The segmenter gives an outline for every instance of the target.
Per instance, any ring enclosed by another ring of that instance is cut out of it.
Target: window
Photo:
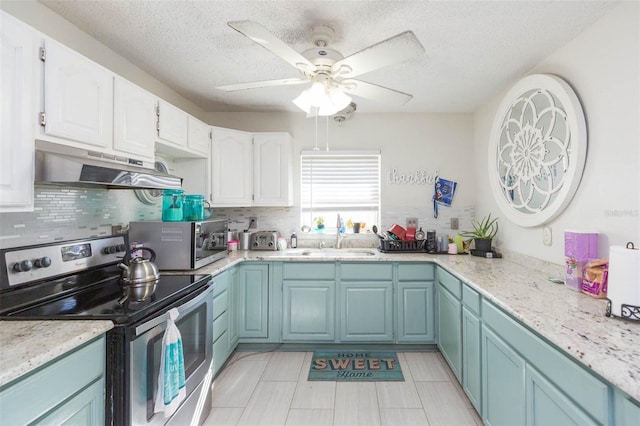
[[[380,152],[342,151],[329,152],[303,151],[301,155],[301,223],[317,229],[317,223],[315,219],[320,217],[324,219],[325,229],[329,232],[335,232],[339,213],[346,226],[349,221],[356,223],[365,223],[367,228],[379,223],[380,211]]]

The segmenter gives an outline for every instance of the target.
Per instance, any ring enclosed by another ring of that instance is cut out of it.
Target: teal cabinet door
[[[282,337],[283,341],[335,341],[335,307],[336,303],[335,290],[335,281],[316,281],[306,280],[302,281],[286,280],[283,284],[283,300]]]
[[[526,404],[525,395],[525,361],[500,338],[487,327],[482,325],[482,388],[483,420],[486,425],[525,425],[525,408]]]
[[[462,374],[462,320],[461,316],[462,308],[461,302],[448,291],[444,286],[439,283],[438,288],[438,347],[459,382],[461,382]]]
[[[60,406],[57,407],[45,416],[34,423],[34,425],[95,425],[104,424],[105,420],[104,410],[105,408],[105,391],[105,383],[103,377],[101,379],[93,383]]]
[[[462,385],[465,392],[478,413],[482,413],[481,395],[482,397],[481,364],[481,324],[479,318],[463,305],[462,312],[462,368],[463,376]]]
[[[615,408],[614,417],[614,424],[618,426],[637,426],[640,422],[640,402],[636,401],[621,391],[616,390],[614,394],[614,404]]]
[[[240,300],[239,321],[239,338],[268,338],[269,279],[268,264],[258,264],[248,263],[240,265],[239,272],[240,289],[239,296]]]
[[[527,425],[543,425],[547,426],[562,425],[593,425],[597,424],[578,406],[565,396],[548,380],[532,367],[527,364],[526,371],[527,418]]]
[[[397,343],[431,343],[435,341],[434,316],[434,286],[432,281],[416,282],[412,281],[398,282],[396,304]]]
[[[239,301],[239,276],[237,267],[233,267],[229,272],[228,289],[229,296],[228,309],[228,327],[229,353],[233,352],[237,346],[239,338],[238,323]]]
[[[393,342],[393,298],[392,291],[393,281],[382,282],[341,282],[340,287],[340,339],[344,342]]]

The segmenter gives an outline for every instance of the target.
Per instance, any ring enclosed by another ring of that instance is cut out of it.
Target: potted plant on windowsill
[[[323,230],[325,226],[323,217],[317,217],[315,218],[314,219],[314,224],[315,224],[317,229],[319,230]]]
[[[499,229],[498,218],[492,218],[491,219],[491,213],[478,222],[472,223],[474,230],[472,231],[465,231],[460,234],[469,241],[473,240],[475,243],[475,250],[486,252],[490,252],[492,249],[492,240],[497,234]]]

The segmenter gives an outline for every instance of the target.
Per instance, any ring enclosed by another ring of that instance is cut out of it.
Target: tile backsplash
[[[37,185],[35,189],[34,212],[6,213],[0,214],[0,248],[6,248],[112,234],[112,226],[120,225],[125,227],[130,221],[161,220],[161,208],[160,203],[153,205],[142,204],[132,190],[111,190],[96,188],[65,188],[53,186]],[[439,207],[439,218],[434,218],[431,206],[395,206],[385,209],[383,205],[380,231],[387,230],[394,222],[404,226],[407,217],[417,217],[423,230],[435,229],[437,233],[453,235],[458,232],[450,229],[450,217],[458,217],[460,230],[471,229],[471,221],[475,215],[475,207]],[[295,207],[269,207],[215,208],[213,217],[230,219],[230,228],[240,231],[249,228],[249,217],[257,217],[257,230],[276,230],[288,238],[294,230],[299,233],[299,209]]]
[[[5,248],[104,235],[110,235],[112,225],[125,225],[134,220],[161,220],[161,204],[149,206],[139,201],[132,190],[111,190],[96,188],[64,188],[53,186],[37,186],[35,187],[34,212],[4,213],[0,214],[0,248]]]

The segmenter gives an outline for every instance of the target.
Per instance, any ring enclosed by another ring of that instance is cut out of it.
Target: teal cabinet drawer
[[[483,322],[496,332],[526,359],[528,363],[536,367],[538,371],[543,371],[547,379],[551,381],[556,387],[576,401],[586,403],[581,407],[600,423],[606,424],[610,407],[608,386],[561,352],[534,334],[511,318],[499,308],[483,299],[481,306]]]
[[[341,269],[340,272],[342,280],[355,280],[362,281],[369,280],[374,281],[392,280],[393,276],[393,265],[390,263],[347,263],[341,265]]]
[[[214,285],[214,289],[213,293],[214,297],[219,294],[227,290],[228,286],[228,273],[224,272],[212,278]]]
[[[335,263],[301,262],[283,263],[283,279],[297,279],[331,280],[335,279]]]
[[[461,289],[462,286],[460,280],[459,280],[451,274],[438,266],[436,273],[436,278],[439,283],[444,287],[454,296],[458,299],[460,299],[462,290]]]
[[[213,340],[216,341],[228,328],[228,314],[225,310],[225,312],[221,314],[218,318],[214,320],[213,325]]]
[[[463,305],[467,307],[471,311],[477,315],[480,315],[480,297],[479,293],[472,289],[467,285],[463,283],[462,290],[462,299]]]
[[[224,292],[214,296],[213,303],[213,319],[217,318],[223,313],[227,311],[228,307],[228,291],[225,290]]]
[[[434,276],[435,274],[434,269],[435,269],[433,264],[421,263],[411,264],[400,263],[398,266],[398,277],[399,281],[430,281],[434,280]]]
[[[229,351],[228,350],[228,338],[225,332],[213,343],[213,373],[214,377],[217,373],[219,373],[222,366],[223,366],[227,359]]]

